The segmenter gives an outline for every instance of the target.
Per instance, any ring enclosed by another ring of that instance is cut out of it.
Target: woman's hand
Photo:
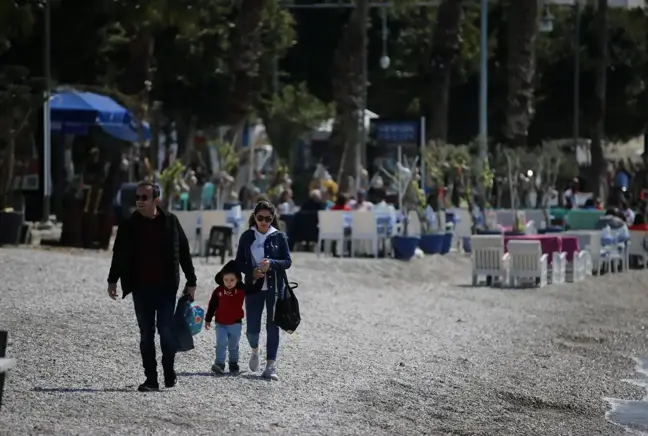
[[[270,263],[269,259],[265,258],[261,261],[261,262],[259,267],[260,271],[264,272],[264,273],[268,271],[270,267]]]
[[[205,322],[205,324],[204,325],[206,330],[209,330],[211,326],[211,322]]]
[[[253,276],[255,279],[259,279],[264,277],[265,275],[263,271],[259,268],[255,268],[253,271]]]

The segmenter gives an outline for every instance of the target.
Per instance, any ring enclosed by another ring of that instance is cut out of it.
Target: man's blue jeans
[[[239,345],[242,328],[242,323],[236,323],[231,325],[215,324],[216,344],[216,358],[215,362],[218,364],[224,364],[226,359],[226,354],[229,350],[229,363],[238,363],[239,359]]]
[[[155,345],[155,331],[156,325],[160,338],[160,343],[162,354],[162,366],[166,377],[174,376],[174,364],[176,348],[172,330],[176,299],[176,294],[160,286],[138,288],[133,294],[133,298],[136,316],[140,332],[140,348],[146,379],[157,380],[157,367]]]

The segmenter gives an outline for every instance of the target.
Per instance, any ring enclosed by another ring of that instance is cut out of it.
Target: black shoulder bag
[[[289,282],[285,270],[282,273],[285,286],[283,299],[277,299],[274,312],[274,323],[283,330],[290,334],[294,332],[300,324],[301,320],[298,298],[294,295],[294,289],[298,288],[298,284],[294,282]]]

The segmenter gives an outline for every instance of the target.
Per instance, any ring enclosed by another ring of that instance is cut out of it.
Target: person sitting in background
[[[277,210],[279,214],[286,214],[290,213],[294,210],[295,206],[292,196],[292,190],[286,189],[280,194],[278,203]]]
[[[624,215],[626,223],[629,225],[633,225],[635,218],[635,214],[633,210],[628,206],[627,202],[623,201],[622,200],[620,210],[623,215]]]
[[[338,194],[336,200],[334,204],[329,210],[336,211],[351,211],[351,207],[347,204],[348,200],[346,195],[342,194]]]
[[[300,211],[317,211],[325,209],[325,205],[323,201],[321,191],[317,189],[313,189],[309,194],[309,198],[300,206]]]
[[[604,216],[600,217],[596,225],[596,230],[602,230],[608,225],[610,229],[615,230],[619,229],[625,226],[626,224],[620,216],[620,212],[615,208],[610,208],[606,211]]]
[[[373,208],[373,204],[366,200],[366,192],[363,190],[358,190],[356,198],[350,205],[353,210],[358,211],[371,211]]]
[[[335,202],[336,194],[335,190],[332,187],[328,186],[322,195],[326,210],[329,210],[334,206]]]
[[[595,210],[596,208],[595,204],[594,199],[590,198],[588,199],[587,199],[582,208],[584,210]]]
[[[634,231],[648,231],[648,223],[646,222],[646,218],[645,214],[641,213],[637,213],[634,220],[633,224],[629,226],[629,230]]]
[[[389,207],[386,201],[386,197],[387,195],[385,190],[383,189],[380,190],[376,189],[373,193],[373,199],[372,201],[374,205],[373,209],[381,209]]]

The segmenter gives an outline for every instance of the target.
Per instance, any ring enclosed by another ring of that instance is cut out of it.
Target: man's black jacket
[[[196,287],[196,278],[192,261],[188,240],[176,216],[170,213],[158,208],[158,212],[165,221],[165,244],[167,252],[164,268],[166,275],[165,280],[171,292],[177,292],[180,282],[180,268],[181,266],[187,281],[186,286]],[[124,298],[138,286],[137,279],[137,261],[135,257],[137,252],[135,245],[138,240],[135,233],[137,220],[147,219],[136,210],[130,217],[122,222],[118,229],[113,248],[113,255],[107,283],[116,283],[120,279]]]

